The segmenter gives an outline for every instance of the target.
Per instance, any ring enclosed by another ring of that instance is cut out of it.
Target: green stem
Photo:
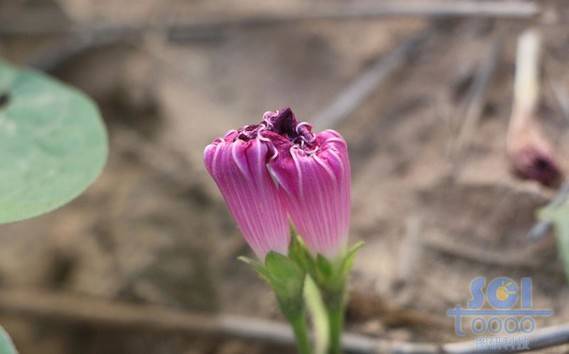
[[[312,354],[311,346],[308,334],[308,330],[306,322],[305,313],[300,314],[296,315],[289,318],[289,321],[293,329],[296,341],[299,354]]]
[[[307,309],[312,321],[313,329],[313,350],[315,354],[325,354],[328,352],[329,342],[329,327],[328,314],[319,289],[311,277],[307,275],[304,288],[304,296]]]
[[[342,354],[342,349],[341,340],[342,336],[344,320],[344,311],[343,296],[339,296],[340,298],[327,304],[327,308],[329,324],[329,345],[328,354]]]

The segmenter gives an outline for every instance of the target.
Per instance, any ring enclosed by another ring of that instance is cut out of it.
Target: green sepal
[[[245,256],[241,256],[237,258],[243,262],[251,266],[258,274],[262,279],[268,282],[270,277],[263,264],[260,262],[254,259]]]
[[[303,298],[304,286],[306,274],[302,267],[297,264],[298,263],[287,256],[271,251],[266,255],[264,264],[256,260],[246,257],[239,257],[240,260],[252,266],[255,270],[271,287],[275,293],[281,310],[285,316],[289,319],[299,316],[304,313],[304,303]]]
[[[307,272],[315,267],[315,261],[309,250],[307,248],[302,240],[298,235],[292,227],[291,229],[291,242],[289,248],[289,257],[293,260],[303,269]]]
[[[18,353],[10,337],[3,327],[0,326],[0,354],[18,354]]]
[[[360,249],[364,246],[365,243],[363,241],[359,241],[348,249],[345,254],[342,260],[341,264],[341,268],[340,270],[344,277],[348,276],[351,271],[355,257]]]
[[[351,270],[352,268],[355,257],[359,249],[363,246],[363,242],[358,242],[347,250],[339,257],[332,259],[327,258],[323,255],[319,254],[312,258],[312,261],[306,263],[310,265],[306,270],[313,278],[320,288],[328,292],[339,292],[344,289]]]
[[[334,276],[334,265],[326,258],[323,255],[319,254],[316,257],[316,266],[320,276],[320,278],[327,279],[328,279]]]
[[[364,243],[359,242],[344,251],[340,256],[330,259],[321,254],[312,255],[299,236],[292,230],[291,243],[289,250],[289,258],[295,261],[314,281],[320,290],[323,299],[327,307],[342,307],[346,299],[346,287],[350,272],[352,268],[355,257],[357,253]]]
[[[319,328],[321,329],[323,325],[328,327],[328,333],[324,336],[321,335],[319,348],[328,347],[329,353],[336,354],[341,352],[341,336],[344,320],[345,304],[347,300],[347,293],[346,289],[349,276],[356,255],[359,249],[363,246],[363,242],[359,242],[347,249],[337,257],[332,258],[328,258],[321,254],[312,255],[297,235],[293,234],[292,241],[289,253],[290,258],[295,260],[304,270],[308,275],[307,278],[314,281],[316,291],[320,295],[312,294],[306,299],[312,301],[312,315],[320,323]],[[318,315],[318,306],[313,305],[318,297],[321,301],[321,304],[324,308],[325,315]],[[310,290],[308,286],[306,290]]]
[[[265,259],[265,269],[271,286],[275,292],[278,301],[283,314],[289,318],[296,316],[304,312],[304,302],[303,296],[306,273],[296,262],[288,257],[275,252],[269,252]]]

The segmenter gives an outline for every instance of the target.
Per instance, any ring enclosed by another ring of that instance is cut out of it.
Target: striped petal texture
[[[291,219],[299,234],[312,252],[321,254],[330,258],[337,257],[346,246],[348,237],[351,205],[351,171],[348,155],[347,144],[340,134],[332,130],[326,130],[306,140],[300,139],[297,143],[283,144],[276,144],[279,152],[277,157],[268,165],[273,177],[281,187],[279,191],[282,195]],[[309,136],[310,126],[302,125],[307,131],[304,135]]]
[[[270,154],[270,144],[266,142],[258,132],[258,127],[244,127],[241,131],[231,131],[223,138],[216,139],[213,143],[207,146],[204,152],[204,159],[207,170],[214,180],[222,194],[230,212],[237,223],[245,239],[258,257],[262,260],[270,250],[286,255],[288,250],[290,239],[287,213],[279,197],[276,187],[268,173],[266,166],[267,159]]]
[[[304,122],[299,123],[291,110],[288,108],[265,113],[260,124],[246,126],[236,131],[229,131],[224,138],[218,138],[204,150],[206,168],[215,181],[246,240],[261,260],[270,250],[286,254],[289,246],[288,221],[289,217],[311,252],[333,258],[339,255],[346,246],[349,228],[351,199],[351,172],[346,140],[337,132],[330,129],[314,135],[310,125]]]

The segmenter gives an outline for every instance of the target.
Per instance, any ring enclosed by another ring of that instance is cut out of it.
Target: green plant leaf
[[[96,105],[82,93],[39,72],[18,69],[0,60],[0,162],[0,223],[13,222],[42,214],[61,206],[76,197],[93,182],[104,166],[108,152],[106,132]]]
[[[18,354],[12,341],[10,337],[6,331],[0,325],[0,354]]]
[[[566,276],[569,280],[569,204],[565,203],[564,205],[548,207],[541,209],[538,213],[539,218],[542,220],[551,222],[554,224],[559,252],[559,254],[563,262]]]

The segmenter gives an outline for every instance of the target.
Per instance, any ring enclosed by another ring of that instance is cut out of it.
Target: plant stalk
[[[312,349],[308,333],[308,328],[307,326],[305,312],[289,317],[288,319],[290,323],[293,330],[299,354],[312,354]]]
[[[345,289],[343,288],[338,291],[333,291],[323,295],[329,322],[329,341],[328,354],[342,354],[342,336],[344,323],[345,303]]]
[[[341,308],[335,309],[330,309],[328,313],[329,313],[330,332],[330,341],[329,354],[341,354],[341,340],[343,328],[344,316],[344,310],[342,305]]]

